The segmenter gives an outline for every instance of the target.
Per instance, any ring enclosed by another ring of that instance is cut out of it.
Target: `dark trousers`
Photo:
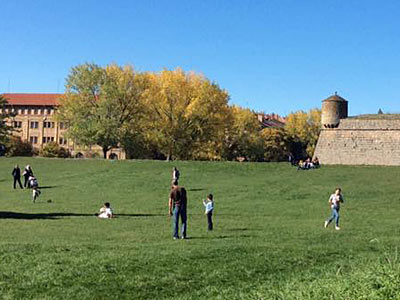
[[[180,206],[176,206],[174,207],[173,216],[173,237],[178,238],[179,238],[179,218],[181,219],[182,225],[182,237],[185,238],[186,238],[187,223],[187,216],[186,207]]]
[[[14,177],[14,181],[13,186],[15,190],[16,188],[16,183],[18,182],[19,185],[22,190],[23,188],[22,184],[20,178],[21,177]]]
[[[208,230],[213,230],[212,214],[212,210],[211,212],[208,212],[207,215],[208,226]]]
[[[29,175],[27,176],[24,175],[24,185],[25,189],[26,187],[30,188],[29,182],[28,178],[29,180]]]

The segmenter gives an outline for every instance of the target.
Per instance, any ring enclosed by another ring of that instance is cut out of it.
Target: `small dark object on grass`
[[[48,201],[47,199],[47,203],[52,203],[52,200],[50,198]]]

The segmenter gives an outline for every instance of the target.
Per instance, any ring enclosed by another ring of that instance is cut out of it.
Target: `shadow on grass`
[[[0,219],[22,219],[26,220],[43,219],[60,219],[66,217],[95,217],[95,214],[72,213],[24,213],[4,211],[0,211]],[[150,217],[165,216],[160,214],[115,214],[115,218],[124,217]]]
[[[140,214],[115,214],[116,217],[155,217],[164,216],[164,217],[167,215],[159,214],[142,214],[138,213]]]
[[[95,216],[92,214],[88,214],[66,213],[20,213],[16,212],[0,211],[0,219],[23,219],[27,220],[40,219],[59,219],[65,217],[74,217],[91,216]]]
[[[193,191],[191,192],[202,191],[206,190],[203,188],[193,188],[191,189],[187,189],[187,191]]]
[[[39,186],[39,189],[49,189],[57,187],[58,186]]]

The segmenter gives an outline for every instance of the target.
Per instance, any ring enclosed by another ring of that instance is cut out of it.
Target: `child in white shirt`
[[[113,213],[109,202],[106,202],[102,208],[100,210],[98,216],[100,218],[111,218],[113,217]]]
[[[208,229],[209,231],[213,230],[212,214],[214,209],[214,204],[213,195],[211,194],[210,193],[207,197],[207,199],[203,201],[203,204],[205,208],[205,213],[207,216],[208,225]]]

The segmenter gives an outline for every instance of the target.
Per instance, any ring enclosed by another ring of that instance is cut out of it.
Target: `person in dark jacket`
[[[16,183],[18,182],[19,185],[22,190],[23,188],[20,178],[21,176],[21,172],[19,167],[18,164],[16,164],[12,172],[12,175],[14,180],[13,185],[14,189],[16,189]]]
[[[26,165],[23,173],[24,179],[24,188],[30,188],[29,181],[29,177],[33,176],[33,172],[31,167],[29,166],[31,165]]]

